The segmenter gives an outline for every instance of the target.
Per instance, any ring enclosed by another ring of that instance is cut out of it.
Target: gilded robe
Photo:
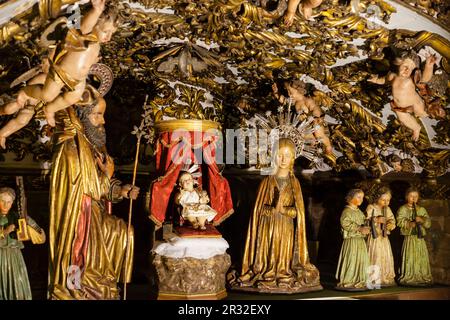
[[[310,287],[317,287],[321,290],[319,272],[315,266],[310,263],[308,253],[305,226],[305,212],[300,183],[294,175],[290,175],[288,183],[281,189],[275,176],[268,176],[260,183],[256,202],[249,226],[247,236],[241,274],[239,281],[241,286],[249,286],[266,289],[275,292],[280,288],[293,290]],[[286,210],[284,214],[274,211],[278,196]]]
[[[377,265],[380,269],[380,284],[386,286],[395,285],[395,276],[394,261],[391,247],[388,235],[395,227],[396,224],[394,215],[389,207],[386,208],[386,234],[384,237],[381,228],[382,224],[375,223],[375,226],[377,237],[373,239],[372,232],[368,235],[367,243],[370,265]],[[383,216],[383,212],[377,207],[373,205],[369,205],[366,210],[367,219],[368,218]]]
[[[73,109],[70,107],[57,114],[57,130],[55,134],[55,149],[52,167],[50,197],[50,224],[49,237],[50,245],[49,268],[49,299],[119,299],[118,281],[124,279],[125,264],[128,263],[127,282],[131,277],[133,249],[133,234],[130,234],[129,255],[125,259],[125,251],[127,240],[127,227],[124,221],[108,213],[105,207],[105,200],[117,200],[119,183],[115,180],[109,180],[107,176],[99,170],[94,153],[89,142],[83,132],[83,128]]]
[[[418,238],[417,233],[417,228],[409,228],[409,222],[413,221],[414,214],[413,209],[406,205],[402,205],[397,212],[397,224],[404,239],[402,249],[402,260],[400,270],[399,283],[403,285],[414,285],[412,286],[430,285],[433,283],[427,246],[424,238]],[[422,217],[425,222],[421,225],[422,234],[426,236],[426,229],[431,228],[431,220],[425,208],[424,207],[416,206],[417,216]]]

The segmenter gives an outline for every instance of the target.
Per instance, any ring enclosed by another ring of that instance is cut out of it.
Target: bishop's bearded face
[[[93,145],[99,149],[103,149],[106,143],[106,134],[104,126],[104,114],[106,107],[106,103],[103,98],[99,97],[98,102],[94,105],[89,107],[85,107],[80,110],[80,119],[82,123],[84,128],[84,132],[87,138]]]

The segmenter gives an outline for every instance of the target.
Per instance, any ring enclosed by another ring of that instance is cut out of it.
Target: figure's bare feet
[[[13,114],[24,107],[28,99],[28,97],[22,89],[18,94],[16,100],[5,104],[1,106],[0,107],[0,116],[3,115],[9,115]]]
[[[6,149],[6,137],[2,136],[0,136],[0,146],[4,149]]]
[[[200,229],[202,230],[206,230],[206,226],[201,226]]]
[[[53,112],[49,112],[45,106],[43,109],[48,125],[52,127],[55,127],[55,113]]]

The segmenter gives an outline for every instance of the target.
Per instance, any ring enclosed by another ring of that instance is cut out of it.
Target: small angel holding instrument
[[[400,229],[400,233],[404,238],[402,249],[402,259],[400,267],[399,284],[407,286],[428,286],[433,284],[433,279],[431,271],[429,255],[425,238],[427,230],[431,227],[431,219],[426,209],[417,204],[420,196],[419,192],[415,187],[411,187],[405,192],[406,203],[398,209],[397,216],[397,225]]]
[[[45,242],[45,232],[37,225],[35,221],[28,216],[24,219],[24,223],[17,223],[21,220],[15,212],[11,212],[12,205],[16,197],[15,191],[11,188],[3,187],[0,190],[0,283],[0,300],[31,300],[32,296],[27,272],[27,268],[21,252],[24,246],[21,240],[26,240],[31,239],[34,244],[41,244]]]
[[[390,242],[388,237],[392,230],[395,229],[396,223],[394,215],[389,206],[390,200],[392,196],[389,188],[385,187],[381,187],[375,191],[373,198],[373,203],[369,204],[366,210],[366,216],[371,223],[371,232],[368,237],[367,242],[370,264],[379,267],[380,275],[380,284],[382,287],[393,286],[395,285],[395,276],[394,261]]]

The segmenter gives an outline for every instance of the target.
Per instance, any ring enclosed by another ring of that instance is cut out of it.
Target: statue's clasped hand
[[[139,194],[140,187],[139,189],[139,187],[128,184],[123,186],[122,187],[121,194],[124,198],[136,200]]]
[[[100,152],[97,156],[96,160],[99,167],[102,172],[109,178],[111,178],[113,176],[114,172],[114,162],[113,158],[108,155],[101,155]]]
[[[364,235],[368,235],[370,232],[370,228],[366,226],[360,226],[358,229],[358,231]]]
[[[283,207],[282,211],[280,212],[281,214],[291,218],[294,219],[296,216],[297,215],[296,210],[291,207]]]
[[[14,224],[12,224],[8,225],[4,230],[3,228],[3,234],[4,236],[9,234],[14,231],[15,231],[16,228]]]
[[[272,216],[275,209],[275,208],[270,205],[266,204],[264,206],[263,215],[268,216]]]
[[[437,58],[435,54],[431,54],[426,57],[426,64],[433,65],[437,62]]]
[[[386,223],[386,219],[382,216],[378,216],[380,217],[376,217],[376,222],[379,223]]]
[[[423,224],[424,223],[424,219],[422,217],[418,216],[415,218],[415,222],[418,224]]]

